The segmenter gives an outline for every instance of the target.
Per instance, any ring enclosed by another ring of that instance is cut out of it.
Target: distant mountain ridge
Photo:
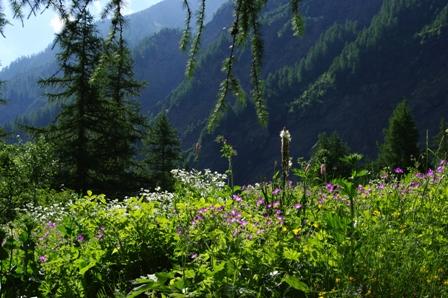
[[[57,69],[55,58],[57,51],[57,46],[54,50],[50,44],[47,49],[40,53],[26,57],[21,57],[0,71],[0,79],[7,82],[5,90],[5,98],[8,98],[8,104],[0,109],[0,125],[12,121],[18,116],[23,117],[31,112],[35,114],[32,118],[40,117],[47,112],[43,111],[36,111],[36,109],[45,109],[46,101],[37,83],[40,78],[53,74]],[[130,48],[134,49],[144,40],[155,34],[164,28],[179,29],[183,28],[185,20],[185,10],[183,9],[182,2],[177,0],[164,0],[142,11],[126,16],[127,23],[125,29],[124,36]],[[207,3],[206,12],[206,22],[210,22],[216,11],[228,0],[214,0]],[[98,32],[103,35],[107,35],[109,30],[110,22],[106,20],[98,23]],[[191,8],[193,12],[199,7],[199,1],[191,1]],[[192,25],[194,30],[194,22]]]

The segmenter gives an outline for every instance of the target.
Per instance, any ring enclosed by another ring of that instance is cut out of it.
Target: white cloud
[[[56,15],[52,17],[50,21],[50,25],[55,33],[60,33],[62,30],[64,26],[64,23],[62,19],[57,15]]]

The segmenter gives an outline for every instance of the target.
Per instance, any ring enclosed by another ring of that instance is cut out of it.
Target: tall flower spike
[[[282,166],[282,172],[284,181],[286,181],[289,174],[290,162],[289,145],[291,141],[291,136],[289,131],[284,127],[280,133],[281,143]]]

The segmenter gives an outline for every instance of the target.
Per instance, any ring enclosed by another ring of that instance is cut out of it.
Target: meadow
[[[352,177],[315,185],[306,178],[308,168],[302,167],[295,171],[301,180],[282,184],[279,180],[241,187],[228,185],[226,175],[208,171],[173,170],[176,184],[174,193],[142,190],[140,195],[122,200],[108,200],[104,195],[88,194],[82,197],[66,192],[52,193],[54,203],[43,206],[29,204],[18,212],[18,218],[2,226],[0,257],[1,262],[0,291],[2,297],[293,297],[440,297],[448,295],[448,184],[446,164],[443,160],[436,168],[423,173],[412,171],[405,173],[400,168],[382,172],[376,179],[366,180],[367,172],[354,173]]]

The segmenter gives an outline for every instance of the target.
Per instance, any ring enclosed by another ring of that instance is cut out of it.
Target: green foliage
[[[165,113],[160,113],[153,121],[150,126],[147,136],[145,138],[144,143],[145,171],[150,180],[150,182],[154,188],[159,187],[164,190],[173,190],[174,182],[171,171],[179,166],[180,162],[180,145],[176,130],[171,126]]]
[[[419,156],[418,139],[418,132],[414,121],[406,101],[401,101],[394,110],[389,120],[388,126],[385,131],[384,142],[380,148],[378,159],[379,165],[383,167],[387,166],[393,169],[397,167],[408,168],[414,165]]]
[[[54,150],[52,146],[41,137],[35,142],[20,143],[13,145],[0,143],[0,224],[3,224],[13,219],[16,215],[18,208],[22,208],[27,204],[46,204],[45,193],[48,192],[54,181],[55,172],[58,170],[58,164]]]
[[[233,147],[223,136],[219,136],[216,138],[216,142],[221,145],[220,154],[221,152],[221,157],[225,158],[227,160],[228,166],[226,173],[226,174],[229,178],[228,183],[232,188],[234,186],[234,182],[233,178],[234,172],[233,174],[232,160],[237,154],[237,152]]]

